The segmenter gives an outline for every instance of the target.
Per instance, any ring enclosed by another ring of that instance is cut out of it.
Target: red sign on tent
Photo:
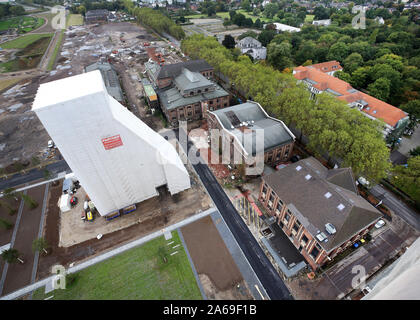
[[[102,142],[104,146],[105,150],[109,150],[123,145],[120,135],[116,135],[114,136],[113,136],[102,139]]]

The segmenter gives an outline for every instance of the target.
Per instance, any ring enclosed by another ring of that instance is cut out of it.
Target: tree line
[[[194,35],[182,41],[181,50],[193,59],[204,59],[219,72],[225,75],[234,87],[245,93],[247,97],[260,103],[270,115],[286,122],[289,126],[293,125],[309,138],[308,148],[318,155],[327,153],[329,157],[334,157],[343,161],[342,166],[351,166],[355,174],[364,176],[371,180],[378,181],[385,176],[390,167],[389,158],[389,151],[380,132],[383,127],[383,123],[369,119],[356,110],[349,108],[346,103],[324,93],[317,96],[316,100],[310,100],[310,94],[302,84],[297,84],[293,76],[288,73],[282,73],[263,62],[253,64],[247,56],[237,56],[234,52],[219,44],[215,38],[201,35]]]
[[[132,0],[124,0],[124,5],[128,12],[136,18],[138,22],[147,26],[151,28],[157,32],[161,34],[165,32],[179,40],[184,38],[185,34],[181,26],[178,25],[167,16],[164,12],[159,9],[144,8],[134,7]]]
[[[281,32],[277,34],[269,25],[259,34],[248,32],[247,35],[257,38],[267,49],[267,62],[280,71],[291,71],[294,66],[314,64],[332,60],[338,60],[345,70],[336,73],[337,77],[349,83],[355,88],[402,109],[410,114],[411,119],[410,128],[415,127],[420,116],[420,27],[418,21],[414,22],[412,16],[412,10],[407,10],[398,16],[392,15],[391,20],[385,20],[384,26],[368,18],[366,29],[355,29],[350,25],[340,27],[333,25],[326,27],[310,25],[305,25],[301,28],[301,32]]]
[[[0,19],[5,18],[12,16],[16,16],[23,15],[25,14],[25,10],[22,6],[18,5],[12,5],[9,3],[5,3],[7,4],[0,4]]]

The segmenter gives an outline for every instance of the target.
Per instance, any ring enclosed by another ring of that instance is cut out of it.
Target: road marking
[[[264,296],[262,294],[257,284],[255,284],[255,287],[258,292],[260,295],[262,299],[262,300],[266,300]]]

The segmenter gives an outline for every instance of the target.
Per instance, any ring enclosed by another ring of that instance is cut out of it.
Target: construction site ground
[[[207,298],[211,300],[246,300],[253,299],[241,274],[231,255],[212,220],[210,216],[208,216],[181,228],[181,231],[192,259]]]
[[[193,181],[191,188],[173,196],[166,190],[162,189],[159,196],[144,201],[138,204],[136,210],[130,213],[108,221],[96,212],[94,221],[81,220],[81,215],[86,194],[82,187],[74,195],[78,198],[78,204],[69,211],[60,214],[60,228],[59,247],[69,247],[88,240],[96,238],[98,234],[107,235],[113,232],[124,229],[137,224],[148,224],[160,217],[167,225],[173,224],[199,212],[208,209],[211,205],[211,201],[203,189],[194,173],[190,171],[190,176]]]
[[[169,42],[159,41],[149,31],[134,23],[121,22],[96,25],[70,26],[64,33],[63,40],[52,71],[46,71],[39,66],[34,69],[0,75],[0,81],[6,84],[0,92],[0,168],[5,168],[12,163],[30,161],[35,155],[43,164],[46,160],[47,143],[50,138],[35,114],[31,111],[32,103],[40,84],[83,73],[86,66],[98,61],[108,61],[113,50],[119,51],[110,61],[117,71],[125,97],[124,105],[153,129],[157,131],[163,128],[162,120],[148,111],[144,102],[140,80],[144,70],[144,62],[148,60],[143,44],[147,42],[158,50],[163,51],[166,62],[171,63],[183,61],[174,48],[170,48]],[[54,31],[48,22],[44,27],[39,28],[36,32],[49,32]],[[22,78],[16,83],[11,79]],[[47,19],[53,17],[43,13]],[[54,46],[48,52],[54,51]],[[45,63],[49,60],[44,58]]]
[[[211,18],[206,19],[202,19],[192,19],[188,20],[193,24],[183,26],[183,30],[184,30],[187,36],[198,34],[202,34],[206,36],[215,36],[221,41],[223,40],[225,35],[229,34],[235,38],[244,33],[248,31],[252,31],[256,33],[260,33],[261,31],[257,29],[247,28],[243,28],[236,26],[238,25],[223,26],[223,19]]]

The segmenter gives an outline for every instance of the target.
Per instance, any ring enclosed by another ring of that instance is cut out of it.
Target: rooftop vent
[[[329,223],[328,223],[326,224],[325,225],[326,231],[331,235],[335,234],[336,233],[336,229],[333,224]]]
[[[296,169],[296,171],[299,171],[303,168],[301,166],[297,166]]]
[[[337,207],[341,212],[345,207],[344,205],[340,203]]]
[[[324,193],[324,197],[328,199],[333,195],[329,192],[328,191],[325,195]]]
[[[322,232],[318,234],[317,233],[316,237],[320,242],[325,241],[323,240],[327,239],[327,235],[324,233]]]
[[[310,180],[312,176],[309,174],[305,176],[306,181],[307,180]]]

